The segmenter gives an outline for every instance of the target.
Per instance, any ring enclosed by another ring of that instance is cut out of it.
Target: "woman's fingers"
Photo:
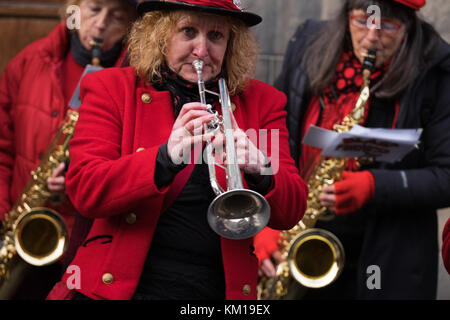
[[[261,274],[269,278],[272,278],[276,276],[276,267],[271,260],[272,259],[264,259],[261,263],[260,268]]]
[[[184,104],[178,116],[179,119],[183,118],[185,115],[191,111],[195,111],[196,110],[201,111],[205,111],[207,110],[206,105],[204,105],[199,102],[194,102],[190,103]]]
[[[65,163],[63,162],[58,165],[52,172],[52,173],[51,177],[47,179],[47,185],[48,189],[52,192],[61,192],[65,190],[65,178],[64,173],[65,167]]]
[[[52,177],[54,177],[63,176],[64,174],[65,167],[65,163],[63,162],[61,163],[54,169],[52,173]]]
[[[48,189],[52,192],[60,192],[65,190],[65,178],[64,176],[61,176],[57,177],[52,177],[47,179],[47,185]]]
[[[175,164],[189,164],[191,161],[191,155],[196,145],[201,145],[202,142],[208,141],[212,139],[214,135],[212,132],[201,135],[191,136],[191,135],[183,137],[179,143],[175,144],[171,150],[168,150],[170,156],[172,160]],[[199,153],[199,157],[201,154],[200,149]],[[169,149],[169,144],[168,147]]]
[[[195,118],[192,119],[187,122],[186,121],[183,125],[184,130],[190,133],[190,135],[200,135],[204,132],[203,127],[204,124],[209,122],[214,119],[214,115],[213,115],[208,112],[205,114],[206,113],[201,113],[195,114]]]
[[[319,200],[321,205],[333,211],[335,211],[336,199],[336,195],[335,197],[334,190],[335,190],[334,185],[327,185],[323,186],[322,192],[319,196]]]

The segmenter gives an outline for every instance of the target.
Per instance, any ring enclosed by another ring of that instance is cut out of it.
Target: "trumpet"
[[[210,226],[216,233],[225,238],[232,239],[244,239],[252,237],[262,230],[268,223],[270,216],[270,207],[266,199],[260,194],[252,190],[244,189],[240,169],[237,162],[237,156],[233,133],[231,117],[231,102],[225,79],[221,78],[218,83],[219,89],[219,94],[205,89],[202,73],[203,69],[203,61],[199,60],[195,60],[192,64],[197,74],[200,99],[201,103],[207,105],[207,110],[215,115],[215,119],[203,125],[205,132],[211,132],[216,133],[220,130],[224,132],[225,142],[225,150],[227,157],[227,166],[224,167],[216,163],[213,153],[213,147],[210,139],[206,144],[206,154],[210,183],[216,197],[210,205],[207,214],[207,219]],[[221,120],[216,111],[213,111],[212,106],[206,104],[206,93],[218,95],[221,106],[222,115]],[[226,170],[227,184],[227,190],[223,190],[217,180],[215,166],[219,166]]]

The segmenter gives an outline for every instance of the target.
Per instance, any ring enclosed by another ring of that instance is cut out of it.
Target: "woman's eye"
[[[381,24],[381,28],[386,31],[393,31],[397,30],[397,28],[394,24],[387,22],[385,22]]]
[[[117,21],[121,22],[126,20],[126,15],[123,13],[114,13],[113,16],[113,18]]]
[[[90,7],[90,10],[93,12],[100,12],[102,8],[101,7],[93,6],[94,7]]]
[[[194,28],[188,27],[182,29],[183,34],[184,34],[189,37],[193,37],[195,35],[195,31]]]
[[[361,26],[366,26],[367,24],[367,19],[355,19],[356,23]]]
[[[213,31],[209,33],[209,38],[212,40],[219,40],[223,38],[223,34],[221,32],[217,31]]]

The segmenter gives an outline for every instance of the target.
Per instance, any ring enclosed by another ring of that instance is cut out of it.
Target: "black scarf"
[[[70,41],[70,46],[73,58],[80,65],[84,67],[92,62],[92,55],[91,51],[86,49],[82,44],[77,32],[71,36]],[[120,56],[123,49],[123,45],[122,40],[116,43],[110,50],[102,52],[101,59],[101,66],[106,68],[114,66],[116,62]]]
[[[153,81],[153,85],[156,90],[163,91],[169,90],[172,97],[175,115],[177,117],[184,104],[192,102],[200,102],[198,84],[188,81],[184,79],[166,66],[161,66],[161,73],[162,77],[161,81]],[[219,75],[204,83],[206,89],[214,92],[218,92],[218,81],[222,76],[220,73]],[[218,102],[218,96],[207,93],[205,95],[207,103],[213,106]]]

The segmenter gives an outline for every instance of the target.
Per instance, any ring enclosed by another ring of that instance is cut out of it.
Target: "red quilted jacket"
[[[65,104],[62,86],[63,76],[62,72],[64,59],[68,51],[70,35],[63,21],[47,36],[29,45],[10,61],[0,79],[0,219],[4,219],[5,215],[22,192],[27,182],[30,178],[30,172],[37,166],[39,159],[45,152],[56,131],[60,125],[68,108]],[[56,210],[65,217],[70,231],[73,223],[75,211],[68,200]],[[118,59],[117,65],[121,63],[122,59]]]

